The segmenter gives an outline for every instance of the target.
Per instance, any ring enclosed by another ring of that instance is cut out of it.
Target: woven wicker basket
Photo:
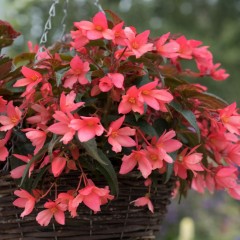
[[[151,195],[152,200],[156,211],[153,215],[147,208],[141,207],[134,207],[130,202],[146,194],[146,188],[141,180],[137,179],[136,176],[119,176],[119,185],[120,189],[118,198],[112,201],[107,205],[101,207],[101,212],[95,214],[87,208],[83,206],[79,207],[78,217],[72,219],[68,214],[66,217],[66,225],[62,226],[53,221],[46,227],[41,227],[35,220],[36,215],[42,208],[35,209],[33,213],[21,219],[19,214],[24,210],[13,207],[12,202],[16,198],[12,193],[16,188],[15,184],[8,175],[0,177],[0,240],[10,239],[11,240],[45,240],[73,240],[128,239],[155,239],[154,234],[159,231],[161,221],[163,220],[167,206],[170,202],[171,193],[175,183],[174,179],[169,180],[166,184],[163,183],[164,179],[159,177],[158,186]],[[62,181],[64,183],[58,191],[64,191],[75,184],[78,180],[77,175],[73,173]],[[106,184],[95,181],[96,185],[100,186]]]

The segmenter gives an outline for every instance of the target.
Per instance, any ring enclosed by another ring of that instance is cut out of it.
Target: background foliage
[[[202,79],[200,83],[207,85],[210,91],[222,97],[230,103],[234,101],[240,102],[240,86],[239,81],[240,49],[239,45],[240,37],[240,0],[193,0],[99,0],[104,9],[110,9],[115,12],[125,21],[126,25],[132,25],[136,26],[139,32],[150,28],[152,33],[152,37],[161,35],[169,31],[175,34],[183,34],[188,38],[193,38],[203,41],[205,45],[209,45],[214,55],[215,60],[222,63],[222,67],[227,69],[231,76],[226,82],[214,82],[209,79]],[[192,192],[187,200],[184,199],[180,205],[177,204],[177,199],[171,206],[162,233],[162,239],[178,239],[179,232],[178,227],[179,223],[184,216],[188,216],[195,220],[195,240],[210,240],[214,239],[223,240],[240,240],[239,219],[240,207],[239,202],[230,199],[219,194],[212,198],[212,196],[203,197]],[[0,0],[0,18],[8,21],[15,27],[17,31],[22,32],[22,36],[17,39],[13,48],[9,49],[8,53],[12,55],[27,49],[27,41],[30,40],[34,43],[39,43],[45,22],[47,20],[49,8],[52,2],[51,0]],[[90,18],[98,9],[94,4],[94,0],[69,0],[68,11],[68,15],[66,20],[67,26],[67,33],[72,27],[72,22]],[[56,16],[53,20],[52,30],[49,32],[48,41],[48,45],[59,39],[62,29],[61,21],[63,13],[64,0],[59,0],[56,10]]]

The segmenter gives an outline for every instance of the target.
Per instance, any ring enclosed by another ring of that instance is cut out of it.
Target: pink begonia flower
[[[30,214],[32,212],[36,202],[36,198],[26,191],[27,190],[22,189],[20,190],[16,190],[15,189],[14,194],[19,197],[13,202],[13,206],[14,205],[20,208],[25,208],[23,212],[22,212],[20,216],[23,217]]]
[[[30,128],[26,128],[28,129],[23,129],[24,132],[27,132],[26,135],[27,138],[31,141],[33,146],[35,146],[34,155],[36,155],[42,148],[45,142],[47,137],[47,133],[44,131],[38,129]]]
[[[151,174],[152,170],[152,166],[150,162],[146,156],[146,152],[143,150],[137,150],[139,151],[133,150],[131,154],[127,156],[125,154],[122,159],[122,164],[119,173],[122,174],[126,174],[133,170],[136,165],[138,165],[138,168],[142,174],[143,177],[146,178]]]
[[[193,177],[192,182],[191,188],[198,192],[203,194],[204,193],[206,188],[210,191],[209,192],[213,194],[216,186],[214,178],[212,175],[213,174],[206,173],[208,174],[198,174]]]
[[[231,165],[235,165],[240,166],[240,143],[236,144],[230,144],[230,142],[224,150],[222,154],[225,161]]]
[[[186,148],[178,155],[177,159],[174,163],[174,169],[175,175],[181,177],[179,178],[186,179],[187,177],[187,170],[191,170],[195,176],[197,175],[195,171],[204,171],[204,169],[201,164],[202,158],[203,158],[202,153],[198,153],[194,152],[199,146],[195,146],[197,147],[192,148],[187,154],[188,148]]]
[[[40,114],[34,114],[34,116],[30,117],[27,118],[27,122],[31,124],[39,124],[39,123],[44,125],[48,123],[47,122],[52,118],[52,115],[50,111],[50,108],[46,108],[42,105],[38,104],[35,104],[31,106],[32,109],[38,113]]]
[[[0,161],[5,161],[9,154],[8,150],[5,146],[8,141],[9,140],[11,135],[11,131],[8,131],[3,139],[0,139]]]
[[[52,87],[50,83],[48,82],[44,83],[43,83],[40,89],[41,93],[44,99],[45,98],[46,98],[50,96],[53,96]]]
[[[193,52],[194,48],[195,48],[202,44],[202,42],[201,41],[193,40],[187,40],[185,36],[178,37],[175,41],[179,44],[178,57],[185,59],[192,59]]]
[[[147,146],[146,151],[146,156],[147,158],[151,164],[153,170],[157,169],[161,169],[164,166],[162,154],[160,154],[159,149],[157,147],[153,146]]]
[[[74,47],[77,51],[81,51],[85,45],[89,43],[89,40],[86,35],[87,31],[85,30],[79,29],[75,31],[71,31],[71,36],[74,41],[72,42],[71,43],[72,47]],[[78,24],[76,23],[74,23],[74,25],[76,28]]]
[[[233,198],[237,200],[240,200],[240,185],[235,186],[237,187],[227,189],[229,195]]]
[[[0,115],[0,122],[3,126],[0,127],[0,131],[6,131],[11,129],[18,125],[21,119],[22,113],[18,107],[16,106],[15,108],[13,105],[13,101],[10,101],[7,105],[6,110],[7,116]]]
[[[152,43],[148,43],[148,37],[150,33],[149,29],[137,35],[136,34],[130,27],[126,27],[124,30],[126,37],[126,43],[129,49],[132,53],[134,55],[138,58],[142,56],[143,54],[147,52],[152,51],[153,47],[153,45]]]
[[[13,156],[17,158],[26,163],[27,164],[22,165],[17,167],[12,170],[11,171],[10,173],[12,178],[20,178],[22,177],[27,165],[31,159],[32,157],[32,155],[25,156],[23,155],[17,154],[13,154]],[[34,169],[34,164],[31,164],[31,166],[29,168],[28,176],[30,177],[32,172]]]
[[[126,40],[125,42],[126,37],[125,33],[123,29],[124,22],[121,22],[119,23],[112,28],[113,34],[114,34],[113,43],[117,45],[126,46]]]
[[[61,94],[60,101],[60,110],[63,112],[70,112],[74,111],[80,107],[84,105],[84,102],[82,102],[74,103],[76,97],[76,93],[73,91],[70,92],[70,93],[66,95],[63,93]]]
[[[108,73],[107,76],[104,77],[99,80],[99,88],[102,92],[106,92],[110,91],[113,87],[114,85],[117,88],[121,89],[123,88],[124,76],[122,74],[118,73]]]
[[[226,79],[230,76],[227,72],[226,74],[226,70],[221,68],[219,69],[217,68],[219,68],[221,64],[219,63],[215,63],[217,64],[213,64],[210,69],[210,75],[212,78],[213,79],[217,81],[222,81]]]
[[[156,89],[156,88],[158,84],[158,80],[155,80],[155,81],[148,83],[144,85],[139,88],[139,100],[143,102],[144,102],[151,107],[156,110],[160,110],[160,102],[165,103],[163,104],[171,102],[173,99],[173,97],[171,93],[164,89]]]
[[[147,205],[149,210],[153,213],[154,213],[154,208],[152,203],[149,197],[147,196],[143,197],[141,197],[131,202],[132,203],[134,203],[134,206],[139,207],[141,207]]]
[[[219,187],[220,189],[231,188],[235,188],[237,185],[237,173],[238,169],[234,167],[219,167],[216,172],[215,176],[215,180],[218,188]]]
[[[5,101],[1,95],[0,98],[0,113],[5,112],[6,112],[6,107],[7,103],[6,99]]]
[[[196,62],[197,66],[197,67],[199,70],[201,75],[208,75],[209,73],[209,67],[212,66],[213,62],[213,57],[212,53],[208,50],[208,46],[201,46],[203,47],[198,47],[193,49],[193,53],[192,54]]]
[[[103,126],[102,126],[99,118],[97,117],[87,117],[81,116],[81,119],[76,119],[72,120],[68,127],[70,127],[76,131],[78,131],[78,137],[80,141],[80,142],[84,142],[89,141],[89,140],[94,138],[96,135],[99,136],[103,134],[104,130]]]
[[[80,58],[80,57],[76,55],[70,62],[70,65],[71,69],[66,72],[64,76],[65,80],[64,81],[63,87],[72,89],[73,85],[77,82],[78,82],[82,85],[88,84],[89,82],[87,78],[86,77],[87,72],[90,70],[89,63],[87,62],[83,62]]]
[[[108,26],[107,19],[104,13],[103,12],[99,12],[93,17],[93,21],[92,22],[88,21],[85,21],[75,22],[75,26],[80,29],[87,30],[86,35],[89,40],[94,40],[103,38],[109,40],[113,39],[114,37],[113,31],[110,29],[108,29]]]
[[[38,214],[36,217],[37,222],[42,226],[47,226],[50,222],[50,221],[53,216],[58,224],[64,225],[65,223],[65,216],[64,212],[67,210],[67,206],[66,204],[58,203],[51,201],[49,201],[44,204],[45,209],[46,207],[47,209],[40,212]]]
[[[47,130],[54,133],[59,135],[63,135],[63,136],[60,141],[63,141],[64,144],[66,144],[73,139],[74,134],[75,136],[76,131],[75,129],[71,127],[71,122],[75,120],[73,116],[70,113],[66,114],[65,113],[57,110],[53,116],[59,122],[52,124],[54,125],[49,126]]]
[[[133,112],[137,112],[141,114],[145,113],[144,112],[144,106],[143,102],[140,101],[139,96],[139,90],[135,87],[137,86],[131,86],[126,93],[126,95],[122,96],[122,100],[119,105],[118,108],[118,112],[121,114],[126,114],[130,112],[132,110]]]
[[[16,81],[16,83],[12,86],[14,87],[18,87],[27,86],[25,92],[28,93],[32,91],[35,86],[43,80],[43,76],[38,72],[27,67],[23,66],[21,71],[25,78],[20,79]]]
[[[35,45],[30,41],[27,42],[28,48],[30,53],[37,53],[39,50],[39,46],[40,45],[36,44]]]
[[[178,57],[179,45],[176,41],[172,40],[170,42],[166,43],[169,37],[170,33],[171,32],[168,32],[160,37],[155,44],[156,45],[156,49],[159,54],[164,57],[169,58]]]
[[[58,177],[61,174],[65,167],[67,162],[67,158],[61,156],[57,156],[53,158],[51,164],[51,170],[54,176],[54,177]]]
[[[128,50],[125,50],[125,48],[121,48],[121,49],[116,50],[114,54],[114,57],[118,60],[125,60],[129,57],[133,55],[132,51]]]
[[[224,126],[225,127],[226,127],[229,132],[240,135],[240,116],[236,111],[236,102],[235,102],[230,105],[220,110],[219,111],[219,115],[222,122]]]
[[[69,190],[65,193],[66,192],[58,194],[58,198],[56,200],[57,204],[58,203],[66,204],[69,212],[70,212],[70,213],[72,217],[76,217],[78,215],[77,212],[77,207],[73,207],[73,200],[75,197],[75,190]]]
[[[78,207],[79,204],[83,202],[86,206],[93,210],[95,213],[101,211],[100,206],[105,204],[109,201],[107,200],[111,200],[115,197],[114,196],[109,194],[110,192],[109,188],[108,187],[102,188],[96,187],[92,181],[88,179],[88,185],[82,189],[78,191],[78,194],[73,201],[72,204],[73,207]]]
[[[179,141],[175,139],[171,139],[174,138],[176,136],[176,132],[173,130],[168,131],[170,132],[164,132],[159,138],[156,142],[155,142],[154,138],[151,144],[157,148],[162,159],[169,163],[173,163],[173,161],[172,157],[168,154],[166,153],[170,153],[175,151],[181,148],[182,147],[182,143]]]
[[[116,152],[116,153],[121,152],[122,148],[122,146],[125,147],[131,147],[136,146],[136,142],[131,138],[128,136],[134,136],[136,132],[136,130],[129,127],[126,127],[120,128],[122,125],[125,119],[125,115],[114,121],[110,124],[109,129],[107,133],[108,139],[109,144],[112,145],[112,150]]]

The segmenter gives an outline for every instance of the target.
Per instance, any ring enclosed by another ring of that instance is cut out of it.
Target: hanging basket
[[[144,195],[147,192],[142,180],[138,179],[134,175],[130,176],[119,176],[119,195],[117,199],[113,200],[107,205],[101,206],[101,212],[95,214],[86,207],[79,207],[78,216],[72,219],[70,215],[66,215],[66,225],[62,226],[53,221],[46,227],[41,227],[35,220],[37,213],[43,209],[42,205],[34,210],[34,212],[22,219],[20,216],[22,209],[16,208],[11,204],[16,198],[13,193],[17,186],[8,174],[0,178],[0,240],[10,239],[11,240],[27,240],[42,239],[51,240],[66,240],[68,239],[75,240],[122,239],[155,239],[155,235],[159,230],[161,221],[162,221],[167,210],[167,206],[170,202],[171,193],[175,184],[175,179],[170,179],[166,184],[164,177],[160,176],[155,188],[151,194],[151,198],[154,205],[154,211],[153,215],[147,208],[137,208],[130,202]],[[78,182],[77,173],[73,173],[66,178],[62,178],[61,184],[58,190],[59,192],[64,191]],[[97,185],[104,186],[105,182],[96,181]]]

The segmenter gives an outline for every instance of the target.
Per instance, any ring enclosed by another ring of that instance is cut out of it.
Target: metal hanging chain
[[[99,1],[100,0],[95,0],[94,4],[99,10],[100,11],[104,13],[105,13]]]
[[[63,8],[62,12],[63,10],[63,16],[61,22],[62,28],[62,32],[60,36],[60,41],[63,41],[64,36],[66,29],[66,21],[68,14],[68,8],[69,0],[65,0]]]
[[[40,51],[43,49],[41,49],[42,47],[41,46],[45,44],[47,41],[48,32],[52,29],[52,18],[55,17],[56,13],[56,6],[59,2],[59,0],[53,0],[53,2],[49,10],[49,16],[45,24],[44,30],[42,35],[40,39],[39,46],[40,44]]]

